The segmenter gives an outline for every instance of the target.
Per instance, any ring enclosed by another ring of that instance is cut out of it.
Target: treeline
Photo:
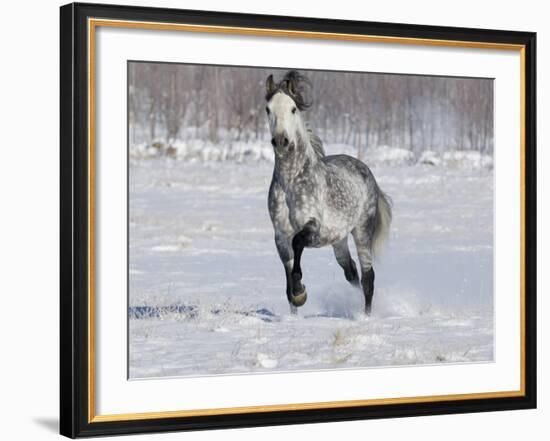
[[[340,143],[356,146],[359,157],[368,147],[385,145],[406,148],[416,153],[426,150],[475,150],[491,154],[493,149],[493,80],[481,79],[319,71],[304,71],[311,82],[314,105],[306,114],[310,125],[326,143]],[[178,140],[202,139],[214,143],[241,141],[263,141],[269,138],[265,112],[265,79],[272,72],[277,80],[284,74],[284,70],[256,68],[133,62],[129,64],[128,93],[130,143],[149,143],[160,139],[168,145]]]

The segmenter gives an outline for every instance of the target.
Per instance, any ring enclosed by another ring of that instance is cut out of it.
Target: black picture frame
[[[60,7],[60,271],[60,434],[70,437],[96,436],[137,433],[245,427],[396,417],[536,408],[536,33],[524,32],[321,19],[123,6],[73,3]],[[518,396],[391,404],[212,415],[108,421],[92,421],[89,405],[89,291],[88,240],[88,181],[88,52],[87,21],[90,17],[120,20],[175,23],[359,35],[370,35],[447,41],[476,42],[521,45],[524,51],[524,141],[525,145],[524,246],[524,395]]]

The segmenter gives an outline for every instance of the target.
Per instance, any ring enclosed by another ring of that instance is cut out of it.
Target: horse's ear
[[[273,93],[274,92],[276,87],[275,83],[273,79],[273,75],[269,75],[266,81],[266,91],[268,95]]]
[[[294,82],[287,79],[285,82],[286,82],[286,86],[289,93],[293,98],[296,94],[296,92]]]

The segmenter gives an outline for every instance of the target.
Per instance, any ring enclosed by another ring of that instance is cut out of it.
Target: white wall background
[[[0,355],[0,433],[2,439],[48,440],[57,437],[58,405],[58,148],[58,37],[58,8],[63,2],[56,0],[8,2],[2,7],[0,83]],[[550,15],[543,1],[527,0],[516,2],[466,0],[450,3],[425,0],[393,0],[381,2],[359,2],[352,0],[333,2],[318,2],[233,0],[229,2],[221,0],[150,0],[142,1],[118,0],[126,4],[288,15],[534,31],[538,31],[538,140],[539,282],[539,406],[537,410],[337,423],[179,434],[145,435],[140,439],[236,440],[325,439],[403,439],[448,440],[483,439],[514,440],[523,438],[544,439],[550,430],[550,409],[548,380],[544,374],[550,367],[547,346],[549,327],[543,320],[548,304],[545,298],[548,284],[548,255],[550,240],[542,227],[549,219],[550,203],[543,199],[550,183],[544,173],[550,166],[550,155],[546,149],[550,136],[542,123],[550,118],[550,98],[546,82],[549,75]]]

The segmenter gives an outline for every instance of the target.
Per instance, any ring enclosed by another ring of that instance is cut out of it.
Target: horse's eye
[[[292,112],[292,114],[295,114],[297,109],[295,108],[297,107],[293,107]]]
[[[270,113],[270,111],[269,107],[266,107],[266,112],[269,116]]]

